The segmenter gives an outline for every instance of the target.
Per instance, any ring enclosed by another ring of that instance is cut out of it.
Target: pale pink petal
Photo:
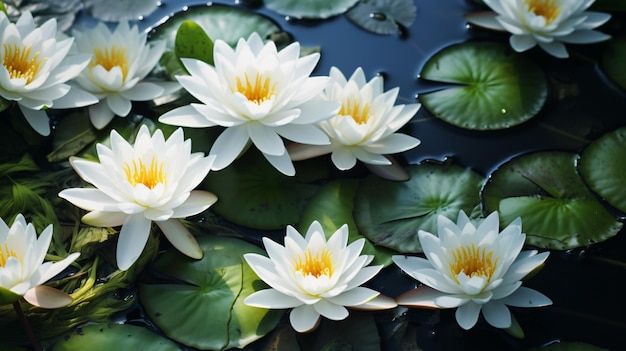
[[[155,222],[159,227],[170,243],[179,251],[189,257],[196,259],[200,259],[203,257],[203,253],[196,239],[178,219],[170,219],[165,221],[159,221]]]
[[[49,309],[64,307],[70,304],[73,300],[71,296],[57,289],[43,285],[39,285],[28,290],[24,296],[25,300],[32,305],[42,308]]]

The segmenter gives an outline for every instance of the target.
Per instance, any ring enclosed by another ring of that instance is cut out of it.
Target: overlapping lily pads
[[[548,86],[545,74],[535,63],[524,56],[513,51],[505,44],[489,42],[468,42],[447,47],[430,58],[425,64],[419,78],[444,83],[450,83],[449,87],[432,92],[420,94],[419,99],[426,108],[437,117],[458,127],[475,130],[494,130],[507,128],[523,123],[537,114],[543,106],[548,94]]]
[[[626,175],[626,163],[623,162],[626,158],[626,126],[614,131],[607,133],[587,146],[581,155],[579,162],[579,170],[583,178],[592,190],[598,194],[609,203],[624,213],[626,213]]]
[[[442,215],[456,220],[460,209],[470,215],[480,204],[480,190],[483,186],[484,178],[472,170],[456,165],[425,162],[420,164],[409,166],[407,170],[410,176],[410,180],[403,182],[391,181],[372,176],[363,180],[355,195],[354,215],[359,231],[374,243],[404,253],[422,252],[417,233],[422,230],[437,234],[437,216]]]
[[[360,27],[371,32],[379,34],[386,35],[401,33],[403,28],[409,27],[415,21],[417,9],[413,0],[370,0],[368,1],[360,1],[351,9],[346,13],[346,17],[351,21]]]
[[[603,241],[617,234],[622,227],[622,223],[616,220],[586,187],[576,170],[576,162],[578,155],[574,153],[558,151],[546,151],[521,155],[507,162],[494,171],[483,189],[484,206],[488,212],[499,210],[502,226],[507,225],[517,217],[521,217],[523,232],[527,234],[526,242],[542,248],[563,250],[584,246]]]
[[[356,4],[359,0],[319,0],[313,1],[291,0],[265,0],[264,3],[266,7],[280,14],[297,18],[322,19],[341,14],[345,12],[350,8]]]
[[[205,256],[200,260],[194,260],[182,255],[176,251],[170,251],[161,256],[154,262],[153,268],[158,272],[172,278],[181,283],[144,284],[139,287],[139,297],[150,319],[169,337],[183,344],[203,350],[221,350],[233,348],[242,348],[271,331],[277,324],[282,314],[281,310],[269,310],[247,306],[242,301],[255,291],[268,287],[256,275],[243,259],[243,254],[251,252],[265,254],[259,247],[232,237],[203,235],[197,238]]]

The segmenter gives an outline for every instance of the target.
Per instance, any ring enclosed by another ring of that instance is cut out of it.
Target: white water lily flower
[[[36,306],[44,308],[56,308],[65,306],[72,302],[72,298],[63,292],[43,284],[61,272],[77,259],[80,253],[73,253],[61,261],[55,262],[43,262],[52,238],[52,225],[47,226],[38,238],[34,226],[30,223],[26,223],[25,219],[22,214],[18,214],[10,227],[0,218],[0,304],[12,303],[23,297],[28,302]]]
[[[48,20],[41,26],[37,28],[30,12],[24,12],[15,23],[11,23],[4,13],[0,10],[0,97],[10,101],[15,101],[28,122],[34,130],[43,135],[49,135],[50,129],[48,117],[44,108],[69,108],[86,106],[98,100],[81,90],[72,88],[65,82],[77,76],[89,62],[90,55],[67,55],[72,44],[73,38],[57,41],[55,37],[57,33],[56,23],[55,19]]]
[[[323,95],[328,99],[342,104],[340,111],[332,118],[319,122],[319,126],[326,132],[331,141],[331,145],[312,145],[294,144],[290,145],[289,150],[292,160],[301,160],[329,153],[334,164],[339,170],[348,170],[355,166],[357,159],[367,164],[376,165],[391,165],[390,160],[383,155],[402,152],[415,147],[420,144],[420,140],[416,138],[396,131],[405,125],[418,111],[420,104],[394,105],[399,92],[399,87],[383,92],[383,76],[377,76],[367,82],[362,68],[357,68],[348,81],[338,68],[332,67],[329,74],[331,79]]]
[[[300,143],[313,144],[329,144],[328,136],[314,124],[337,113],[339,104],[321,99],[319,95],[326,85],[329,77],[309,77],[320,56],[316,53],[300,58],[300,45],[296,42],[279,51],[271,40],[264,44],[258,33],[252,33],[248,39],[239,39],[235,50],[221,40],[216,40],[214,47],[214,67],[196,59],[181,59],[190,76],[176,76],[184,88],[201,102],[177,108],[161,116],[158,121],[169,124],[191,127],[204,127],[221,126],[226,128],[215,141],[209,154],[217,156],[213,169],[220,170],[232,163],[251,141],[274,167],[286,175],[295,175],[295,170],[281,137]]]
[[[304,332],[315,328],[321,315],[332,320],[344,320],[350,312],[343,306],[365,309],[383,309],[392,308],[397,305],[392,299],[382,296],[377,291],[360,286],[373,277],[381,270],[382,266],[367,266],[374,257],[360,254],[364,244],[364,239],[358,239],[347,246],[348,234],[347,224],[340,227],[327,241],[321,224],[314,220],[304,238],[294,227],[288,226],[283,246],[265,237],[263,242],[270,258],[251,253],[244,255],[245,260],[261,279],[271,287],[251,294],[243,301],[248,305],[263,308],[278,309],[293,308],[290,314],[290,323],[297,332]]]
[[[496,328],[509,328],[512,324],[512,317],[506,305],[520,307],[536,307],[549,305],[553,302],[544,295],[532,289],[521,286],[523,278],[547,259],[549,252],[539,253],[535,250],[520,252],[524,244],[525,236],[521,231],[521,221],[519,217],[499,233],[499,221],[497,212],[493,212],[476,227],[472,224],[465,213],[461,210],[456,224],[444,216],[438,216],[438,237],[421,229],[418,233],[420,242],[427,259],[410,256],[393,256],[393,261],[405,272],[425,285],[399,296],[396,301],[401,305],[437,308],[456,308],[456,320],[461,327],[467,330],[475,325],[481,311],[487,322]]]
[[[160,83],[143,81],[158,62],[165,48],[165,41],[157,41],[146,44],[146,33],[139,31],[137,25],[130,27],[127,21],[121,21],[113,32],[103,23],[99,23],[95,28],[83,32],[74,30],[75,43],[74,50],[80,53],[91,54],[92,58],[88,66],[75,80],[82,88],[96,96],[99,102],[89,107],[89,114],[92,124],[98,129],[104,128],[115,116],[126,117],[132,108],[132,101],[145,101],[155,99],[164,93],[164,87]]]
[[[558,58],[565,58],[569,56],[564,43],[581,44],[595,43],[609,39],[610,36],[593,29],[608,21],[612,17],[608,14],[590,11],[585,11],[596,0],[483,0],[494,12],[479,12],[466,15],[466,19],[473,24],[491,29],[511,32],[510,45],[515,51],[522,52],[538,45],[546,52]]]
[[[183,140],[183,131],[180,127],[166,141],[161,130],[156,130],[152,136],[144,124],[138,132],[134,145],[130,144],[114,130],[110,134],[111,149],[98,143],[97,150],[100,163],[78,158],[71,158],[70,162],[77,173],[86,181],[92,184],[97,188],[73,188],[60,191],[59,196],[90,212],[83,217],[82,221],[92,226],[105,227],[122,226],[119,236],[117,248],[117,263],[120,270],[126,270],[138,259],[149,237],[151,223],[155,222],[173,246],[187,256],[199,259],[203,254],[196,240],[178,219],[200,213],[212,205],[218,198],[208,191],[193,190],[207,175],[212,165],[213,157],[205,157],[200,153],[191,153],[191,139]]]

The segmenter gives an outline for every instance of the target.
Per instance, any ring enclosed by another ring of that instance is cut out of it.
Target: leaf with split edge
[[[584,246],[603,241],[617,234],[622,226],[604,207],[586,187],[576,171],[577,154],[563,151],[542,151],[522,155],[505,162],[492,173],[482,191],[484,205],[487,212],[499,210],[500,214],[501,226],[506,226],[517,217],[521,217],[523,230],[526,234],[526,242],[541,248],[563,250]]]
[[[507,45],[489,42],[467,42],[447,47],[437,53],[426,62],[420,74],[419,78],[453,85],[433,92],[419,94],[419,99],[426,109],[442,120],[458,127],[475,130],[494,130],[507,128],[523,123],[536,115],[542,108],[547,98],[548,86],[545,74],[537,65],[522,55],[514,52]]]
[[[371,265],[380,265],[387,266],[392,263],[391,257],[395,252],[387,248],[376,245],[359,233],[353,217],[354,200],[359,184],[359,180],[355,179],[341,179],[332,181],[324,185],[319,191],[308,203],[304,208],[299,224],[299,232],[304,234],[313,221],[317,220],[322,226],[327,239],[344,224],[348,225],[349,231],[348,242],[350,243],[361,238],[365,238],[365,243],[361,254],[373,255],[374,259]]]
[[[186,20],[181,24],[176,33],[174,48],[175,55],[179,60],[182,58],[191,58],[200,60],[210,65],[214,65],[213,56],[213,42],[201,26],[194,22],[189,20]]]
[[[469,214],[480,205],[479,193],[484,181],[483,177],[471,170],[457,165],[426,162],[406,167],[411,179],[404,182],[391,181],[371,176],[361,182],[355,198],[354,218],[360,233],[376,244],[390,248],[402,253],[418,253],[422,251],[417,234],[419,230],[437,233],[437,216],[443,215],[449,218],[457,218],[459,211],[462,210]]]
[[[624,161],[626,158],[626,127],[623,127],[607,133],[587,145],[581,154],[578,163],[578,168],[581,175],[589,187],[611,205],[623,213],[626,213],[626,175],[626,164]]]
[[[186,345],[201,349],[220,350],[236,347],[242,348],[274,329],[283,311],[261,309],[244,305],[243,300],[254,292],[267,287],[256,275],[242,258],[243,254],[251,252],[265,254],[263,250],[256,246],[238,239],[229,237],[202,235],[196,238],[205,256],[200,260],[193,260],[174,250],[168,251],[153,263],[153,268],[160,273],[173,278],[181,283],[142,284],[139,289],[139,298],[150,318],[169,337]]]

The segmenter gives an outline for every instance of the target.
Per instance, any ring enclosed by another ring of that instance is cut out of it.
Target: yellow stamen
[[[124,171],[130,184],[134,186],[138,184],[142,184],[151,189],[164,182],[167,176],[163,173],[164,162],[159,162],[154,156],[151,160],[149,167],[140,159],[132,161],[132,167],[127,163],[124,164]]]
[[[3,44],[4,56],[2,60],[2,64],[7,70],[11,79],[21,78],[26,80],[26,84],[27,84],[33,81],[46,58],[39,58],[40,53],[36,51],[35,55],[31,55],[32,46],[19,47],[17,44]]]
[[[8,244],[6,242],[4,246],[5,247],[0,246],[0,267],[4,267],[10,257],[17,257],[17,256],[14,251],[12,251],[8,248]]]
[[[462,272],[469,277],[480,276],[485,277],[490,280],[497,266],[498,258],[494,259],[492,251],[486,251],[486,247],[477,247],[473,244],[470,246],[461,246],[452,251],[453,261],[450,265],[450,270],[455,280],[458,274]]]
[[[558,5],[558,0],[525,0],[525,2],[528,7],[529,11],[534,13],[535,15],[544,17],[546,21],[546,24],[548,24],[555,20],[558,16],[561,10],[561,9]]]
[[[355,98],[353,99],[347,99],[343,102],[340,110],[339,115],[347,116],[351,116],[357,124],[363,124],[368,122],[369,118],[370,105],[368,104],[361,105],[361,103]]]
[[[244,74],[245,78],[245,83],[240,77],[236,77],[236,91],[244,95],[248,100],[257,104],[258,105],[271,98],[275,95],[275,91],[276,83],[272,84],[270,77],[263,77],[261,74],[257,73],[254,78],[253,83],[249,78],[247,74]]]
[[[332,254],[326,247],[322,251],[314,254],[313,254],[309,248],[303,255],[296,258],[295,265],[295,270],[301,272],[305,276],[312,275],[317,278],[321,276],[321,275],[332,276],[334,269]]]
[[[128,72],[128,60],[125,48],[118,48],[114,45],[109,48],[103,48],[105,49],[97,48],[94,49],[94,55],[91,63],[91,67],[98,65],[101,65],[105,70],[109,71],[115,67],[119,67],[122,71],[123,77],[125,80]]]

